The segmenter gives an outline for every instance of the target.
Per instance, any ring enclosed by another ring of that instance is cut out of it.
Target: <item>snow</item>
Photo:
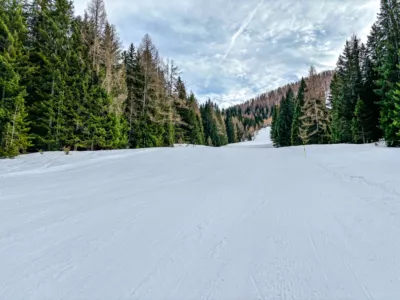
[[[11,160],[0,160],[0,299],[10,300],[85,299],[293,299],[400,299],[400,153],[398,149],[361,145],[309,146],[277,149],[252,147],[193,147],[72,153],[67,156],[60,152],[27,155]],[[266,145],[261,132],[253,144]]]
[[[228,147],[237,147],[258,148],[271,148],[273,147],[272,142],[270,136],[270,127],[266,127],[257,132],[256,133],[254,139],[251,141],[247,141],[239,143],[231,144],[228,145]]]

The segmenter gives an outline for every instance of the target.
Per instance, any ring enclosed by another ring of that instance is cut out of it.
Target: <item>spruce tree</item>
[[[279,105],[278,107],[277,105],[273,107],[272,114],[271,133],[271,140],[272,140],[275,147],[279,147],[279,137],[280,129],[279,131],[280,124],[279,115],[280,117],[279,109]]]
[[[285,98],[283,98],[281,102],[279,112],[278,143],[280,147],[286,147],[291,145],[291,132],[293,120],[294,100],[294,96],[293,92],[291,88],[289,88]]]
[[[373,33],[368,40],[367,46],[363,46],[362,51],[361,67],[362,77],[362,86],[360,96],[364,103],[365,109],[369,112],[367,116],[368,119],[363,122],[365,125],[365,136],[367,141],[377,141],[382,137],[383,133],[379,126],[380,110],[380,105],[381,97],[375,92],[377,88],[376,83],[378,79],[378,74],[376,70],[376,53],[374,47],[376,43]]]
[[[202,119],[204,130],[204,135],[207,145],[210,145],[218,147],[228,144],[228,138],[227,136],[225,124],[223,120],[222,114],[218,106],[209,100],[200,107]]]
[[[189,116],[190,116],[189,120],[190,128],[189,126],[190,132],[189,131],[190,138],[190,143],[196,145],[203,145],[204,143],[204,137],[202,132],[202,128],[200,112],[199,110],[197,101],[193,93],[191,91],[189,98],[188,97],[189,112]]]
[[[335,142],[352,142],[352,122],[357,101],[362,91],[362,84],[361,61],[362,55],[360,41],[356,36],[353,36],[346,44],[342,54],[337,63],[336,74],[333,80],[331,89],[332,101],[332,109],[333,125],[332,130]]]
[[[394,101],[394,112],[395,118],[394,116],[393,126],[396,128],[395,131],[397,130],[396,136],[400,138],[400,83],[397,83],[398,87],[396,91],[395,90]]]
[[[366,129],[370,120],[370,111],[368,111],[365,105],[363,100],[359,99],[357,102],[355,109],[354,116],[352,122],[352,127],[353,141],[356,143],[365,143],[369,140],[367,140],[367,136],[368,132],[367,133]]]
[[[69,34],[71,30],[73,16],[73,10],[72,5],[68,0],[45,1],[35,1],[30,12],[31,18],[29,39],[27,44],[29,47],[29,65],[34,71],[24,78],[26,84],[28,88],[27,103],[29,106],[29,118],[31,122],[31,132],[33,136],[35,145],[35,149],[52,150],[62,149],[62,145],[65,140],[64,131],[66,125],[65,110],[67,89],[66,80],[68,67],[67,54],[71,50]]]
[[[300,137],[300,131],[299,133],[301,122],[302,112],[302,108],[304,104],[304,100],[306,89],[306,83],[304,79],[305,78],[302,78],[297,96],[294,105],[293,120],[291,130],[291,141],[292,145],[301,145],[302,141]]]
[[[27,71],[26,67],[26,56],[24,51],[23,44],[27,31],[24,18],[23,19],[21,5],[15,0],[6,0],[0,2],[0,157],[5,156],[12,157],[25,152],[30,145],[30,139],[28,133],[27,113],[25,107],[26,88],[21,83],[21,78],[20,74]]]
[[[397,87],[397,83],[400,82],[400,73],[397,67],[399,63],[400,39],[400,22],[398,17],[400,14],[400,4],[398,0],[381,0],[381,6],[375,28],[377,37],[375,45],[377,57],[376,67],[379,77],[376,82],[378,87],[377,92],[381,99],[381,105],[380,126],[383,131],[386,142],[388,146],[400,146],[400,138],[398,135],[399,127],[396,121],[395,94]]]
[[[228,142],[231,143],[236,143],[236,139],[235,128],[233,122],[232,117],[229,112],[225,119],[227,134],[228,138]]]

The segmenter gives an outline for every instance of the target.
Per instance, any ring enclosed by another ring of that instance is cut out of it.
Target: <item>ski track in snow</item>
[[[400,296],[400,150],[369,145],[341,145],[319,146],[298,147],[271,149],[268,129],[263,129],[254,141],[218,148],[194,147],[73,153],[68,156],[58,152],[21,156],[13,160],[0,160],[0,299],[20,300],[128,299],[152,300],[167,299],[243,299],[250,300],[301,299],[316,300],[333,299],[398,300]]]

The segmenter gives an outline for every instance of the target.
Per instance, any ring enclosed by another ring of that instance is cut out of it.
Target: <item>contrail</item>
[[[232,48],[233,47],[237,37],[241,35],[242,33],[250,23],[260,6],[263,4],[264,0],[261,0],[255,8],[246,18],[242,23],[242,24],[235,34],[232,36],[230,44],[224,56],[223,55],[223,60],[225,60],[225,59],[230,52]]]

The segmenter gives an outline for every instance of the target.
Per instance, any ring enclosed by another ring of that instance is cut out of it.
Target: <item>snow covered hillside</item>
[[[255,136],[253,141],[249,141],[233,144],[228,145],[228,147],[242,147],[263,148],[271,148],[273,147],[272,142],[270,136],[270,127],[266,127],[257,132]]]
[[[308,146],[306,156],[302,147],[280,149],[249,147],[226,147],[220,148],[194,147],[73,153],[67,156],[62,153],[35,154],[0,161],[0,300],[111,299],[317,299],[400,299],[400,150],[370,145]],[[253,144],[266,144],[256,139]]]

